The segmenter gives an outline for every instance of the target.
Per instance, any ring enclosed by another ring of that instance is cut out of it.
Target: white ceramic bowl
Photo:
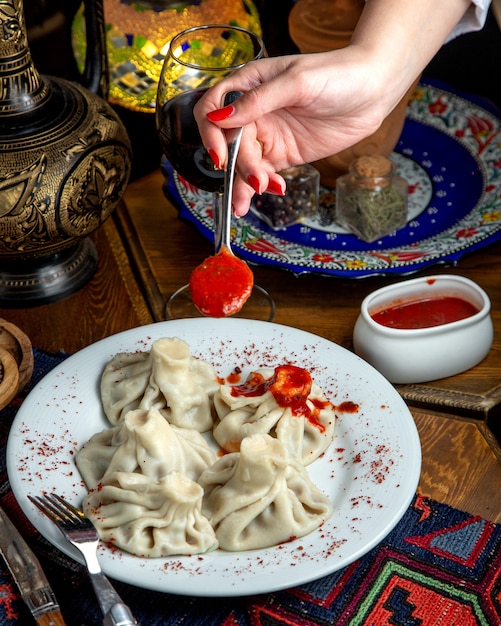
[[[425,382],[454,375],[469,369],[483,360],[489,351],[493,340],[493,326],[490,314],[490,301],[488,295],[474,282],[464,277],[453,275],[437,275],[418,278],[390,285],[375,291],[367,296],[362,303],[361,312],[354,328],[353,340],[356,353],[370,363],[393,383],[402,384]],[[370,316],[393,305],[440,296],[458,297],[473,304],[479,311],[467,318],[431,327],[415,329],[402,329],[387,327],[377,322]]]

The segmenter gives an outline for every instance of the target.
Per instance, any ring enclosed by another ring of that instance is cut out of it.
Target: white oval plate
[[[259,366],[292,363],[310,370],[314,379],[337,407],[348,401],[360,406],[356,412],[337,411],[336,438],[328,451],[308,468],[311,478],[330,498],[334,506],[334,514],[322,527],[306,536],[272,548],[236,553],[217,551],[202,556],[144,559],[101,545],[98,557],[106,574],[118,580],[148,589],[191,596],[236,596],[264,593],[295,586],[324,576],[349,564],[378,544],[400,520],[415,493],[420,473],[421,453],[419,438],[412,416],[396,390],[371,366],[349,351],[321,337],[283,325],[243,319],[215,319],[203,318],[163,322],[129,330],[97,342],[68,358],[53,370],[31,391],[19,410],[8,438],[7,467],[13,492],[24,512],[43,536],[68,555],[81,559],[52,523],[43,517],[28,500],[28,496],[55,491],[79,507],[86,490],[74,463],[75,452],[96,432],[109,427],[101,407],[99,392],[100,377],[105,364],[118,352],[148,350],[153,340],[163,337],[180,337],[190,345],[192,354],[210,361],[223,378],[239,366],[245,374]]]

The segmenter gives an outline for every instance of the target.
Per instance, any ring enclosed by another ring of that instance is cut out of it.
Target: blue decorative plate
[[[391,158],[396,164],[398,173],[409,182],[409,210],[407,226],[369,245],[335,224],[332,218],[336,195],[330,190],[322,188],[319,217],[279,230],[272,229],[251,211],[247,216],[232,223],[232,244],[241,257],[252,263],[282,267],[295,273],[313,272],[348,278],[356,278],[394,273],[411,273],[437,263],[456,264],[462,255],[491,244],[501,238],[501,120],[490,107],[434,85],[420,83],[409,105],[407,119],[399,142]],[[167,192],[179,206],[181,218],[192,221],[203,235],[213,241],[212,194],[197,189],[171,171],[167,183]]]

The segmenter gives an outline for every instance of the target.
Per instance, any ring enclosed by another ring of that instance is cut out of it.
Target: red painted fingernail
[[[212,111],[207,114],[207,118],[212,122],[216,122],[227,119],[229,117],[235,112],[235,107],[232,105],[228,105],[222,108]]]
[[[249,185],[257,194],[261,194],[261,188],[259,178],[252,174],[248,176],[247,181]]]
[[[220,169],[220,160],[218,155],[213,149],[209,149],[209,155],[212,160],[214,164],[217,169]]]
[[[285,195],[285,191],[281,184],[278,181],[270,180],[266,191],[269,193],[276,195],[283,196]]]

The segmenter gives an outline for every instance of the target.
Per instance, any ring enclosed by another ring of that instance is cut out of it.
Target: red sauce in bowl
[[[386,327],[400,329],[416,329],[433,327],[449,323],[470,317],[479,312],[478,308],[470,302],[461,298],[453,296],[442,296],[414,301],[404,302],[392,305],[371,315],[374,321]]]
[[[209,257],[193,270],[189,283],[190,290],[193,302],[203,315],[218,318],[232,315],[239,312],[251,294],[254,282],[254,276],[248,265],[234,255],[224,247],[217,254]]]

